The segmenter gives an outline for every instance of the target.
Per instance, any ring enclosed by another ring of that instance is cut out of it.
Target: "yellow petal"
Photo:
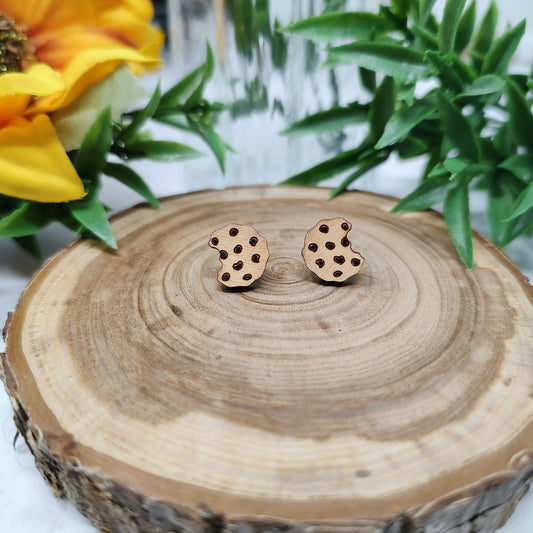
[[[34,63],[26,72],[10,72],[0,75],[0,97],[16,95],[44,96],[60,92],[65,88],[63,81],[60,74],[47,65],[40,63]]]
[[[20,118],[16,119],[9,125],[0,130],[0,194],[41,202],[64,202],[78,199],[86,195],[82,183],[59,141],[54,128],[47,115],[38,115],[31,122]]]
[[[30,101],[31,97],[25,94],[17,94],[19,95],[6,96],[0,97],[0,128],[1,128],[11,121],[14,117],[21,116],[26,109]]]
[[[102,80],[117,68],[122,62],[137,63],[153,62],[151,58],[147,60],[140,51],[125,47],[113,47],[109,48],[87,50],[79,53],[63,72],[63,77],[66,88],[64,92],[54,96],[39,98],[32,108],[32,113],[52,112],[69,105],[87,90]],[[159,60],[152,63],[158,64]]]
[[[132,61],[151,64],[151,68],[159,66],[161,49],[164,41],[164,33],[144,22],[139,20],[131,13],[123,11],[119,17],[108,12],[102,15],[100,20],[92,25],[72,24],[57,28],[52,32],[48,30],[32,37],[32,41],[36,47],[39,61],[48,64],[58,71],[63,73],[80,54],[101,49],[110,49],[139,52],[138,56]]]
[[[0,0],[0,12],[15,21],[19,26],[30,29],[41,25],[42,23],[53,10],[54,0]]]

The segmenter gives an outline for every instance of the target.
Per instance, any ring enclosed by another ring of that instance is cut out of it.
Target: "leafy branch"
[[[473,189],[485,191],[487,195],[487,213],[492,241],[503,247],[522,234],[531,235],[533,230],[533,116],[531,110],[533,79],[525,75],[508,73],[508,67],[525,32],[525,20],[510,28],[501,37],[494,36],[499,14],[494,0],[477,25],[475,0],[466,5],[466,0],[447,0],[439,22],[432,11],[436,0],[392,0],[391,6],[381,5],[378,13],[329,13],[299,21],[283,29],[285,33],[307,38],[316,43],[328,43],[342,39],[344,44],[328,47],[327,67],[356,65],[364,88],[370,97],[368,102],[355,101],[348,105],[318,112],[295,123],[281,133],[285,135],[308,135],[340,130],[347,126],[364,124],[368,133],[359,145],[290,178],[284,183],[315,184],[347,172],[349,176],[332,193],[332,197],[344,191],[368,170],[380,165],[393,153],[404,159],[425,155],[427,160],[419,186],[395,207],[396,212],[426,209],[441,203],[448,230],[461,260],[471,269],[473,265],[469,194]]]
[[[124,113],[118,121],[113,121],[110,107],[103,108],[87,132],[79,148],[67,152],[88,194],[80,200],[64,203],[46,203],[27,201],[0,195],[0,237],[12,237],[27,251],[36,256],[41,255],[35,234],[53,221],[58,221],[77,234],[84,234],[103,241],[112,248],[117,247],[107,216],[107,209],[98,198],[102,176],[109,176],[133,190],[155,208],[159,208],[158,201],[146,183],[127,163],[133,160],[146,158],[156,161],[181,161],[202,156],[200,152],[187,145],[167,140],[154,140],[144,128],[149,120],[154,120],[186,131],[203,139],[215,156],[222,171],[224,173],[226,152],[229,148],[214,130],[213,123],[218,114],[226,108],[221,104],[207,102],[203,95],[204,87],[213,74],[214,60],[211,48],[207,44],[207,56],[205,62],[163,94],[158,85],[144,108]]]

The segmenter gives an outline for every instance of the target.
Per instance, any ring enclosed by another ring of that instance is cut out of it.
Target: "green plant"
[[[424,210],[442,202],[444,219],[461,260],[470,268],[474,267],[469,202],[469,194],[473,189],[485,191],[487,195],[487,213],[491,237],[497,245],[504,246],[523,233],[531,235],[533,228],[533,119],[531,108],[533,81],[529,75],[508,73],[510,62],[525,31],[525,20],[494,38],[499,14],[494,0],[477,25],[475,0],[465,8],[466,0],[447,0],[439,21],[432,12],[436,0],[392,0],[391,6],[379,6],[379,12],[329,13],[296,22],[281,31],[320,43],[342,40],[351,42],[337,46],[328,46],[327,66],[357,65],[363,86],[370,95],[368,103],[355,102],[316,113],[293,124],[282,133],[286,135],[315,134],[339,130],[351,124],[365,124],[368,132],[361,144],[288,179],[285,184],[315,184],[348,171],[348,176],[331,194],[338,195],[367,171],[381,164],[393,153],[404,159],[426,155],[427,161],[419,186],[396,206],[395,211]]]
[[[186,131],[203,139],[213,152],[223,173],[227,146],[214,130],[213,123],[219,112],[226,108],[221,104],[207,102],[203,96],[204,86],[214,72],[214,59],[211,49],[207,45],[207,57],[204,63],[163,94],[158,85],[144,108],[120,114],[118,120],[114,120],[112,109],[116,100],[123,100],[135,78],[120,71],[94,88],[81,106],[74,115],[74,122],[89,109],[97,118],[84,133],[80,148],[68,150],[68,155],[84,185],[86,196],[80,200],[59,203],[32,202],[0,194],[0,237],[13,237],[21,247],[36,257],[40,256],[39,248],[35,233],[54,221],[58,221],[71,230],[103,241],[113,249],[117,246],[107,218],[107,208],[98,198],[103,175],[107,175],[135,191],[155,208],[159,207],[158,201],[142,178],[127,164],[131,161],[144,158],[156,161],[180,161],[201,156],[200,152],[186,145],[172,141],[152,139],[150,133],[143,129],[148,120],[155,120]]]

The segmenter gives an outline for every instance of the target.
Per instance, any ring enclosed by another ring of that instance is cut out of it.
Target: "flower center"
[[[10,72],[19,72],[24,71],[27,66],[28,61],[31,55],[29,49],[28,36],[9,18],[0,13],[0,74]]]

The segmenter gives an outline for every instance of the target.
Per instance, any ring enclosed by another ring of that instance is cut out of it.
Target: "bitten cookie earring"
[[[306,233],[302,255],[307,267],[323,280],[341,282],[355,275],[360,269],[364,260],[360,254],[352,250],[347,235],[351,228],[351,224],[341,217],[337,218],[321,220],[311,229]]]
[[[266,239],[257,232],[253,227],[247,225],[229,224],[214,231],[209,239],[209,246],[218,250],[220,261],[222,265],[217,274],[218,281],[228,287],[245,287],[250,285],[264,273],[269,255],[269,252]]]

